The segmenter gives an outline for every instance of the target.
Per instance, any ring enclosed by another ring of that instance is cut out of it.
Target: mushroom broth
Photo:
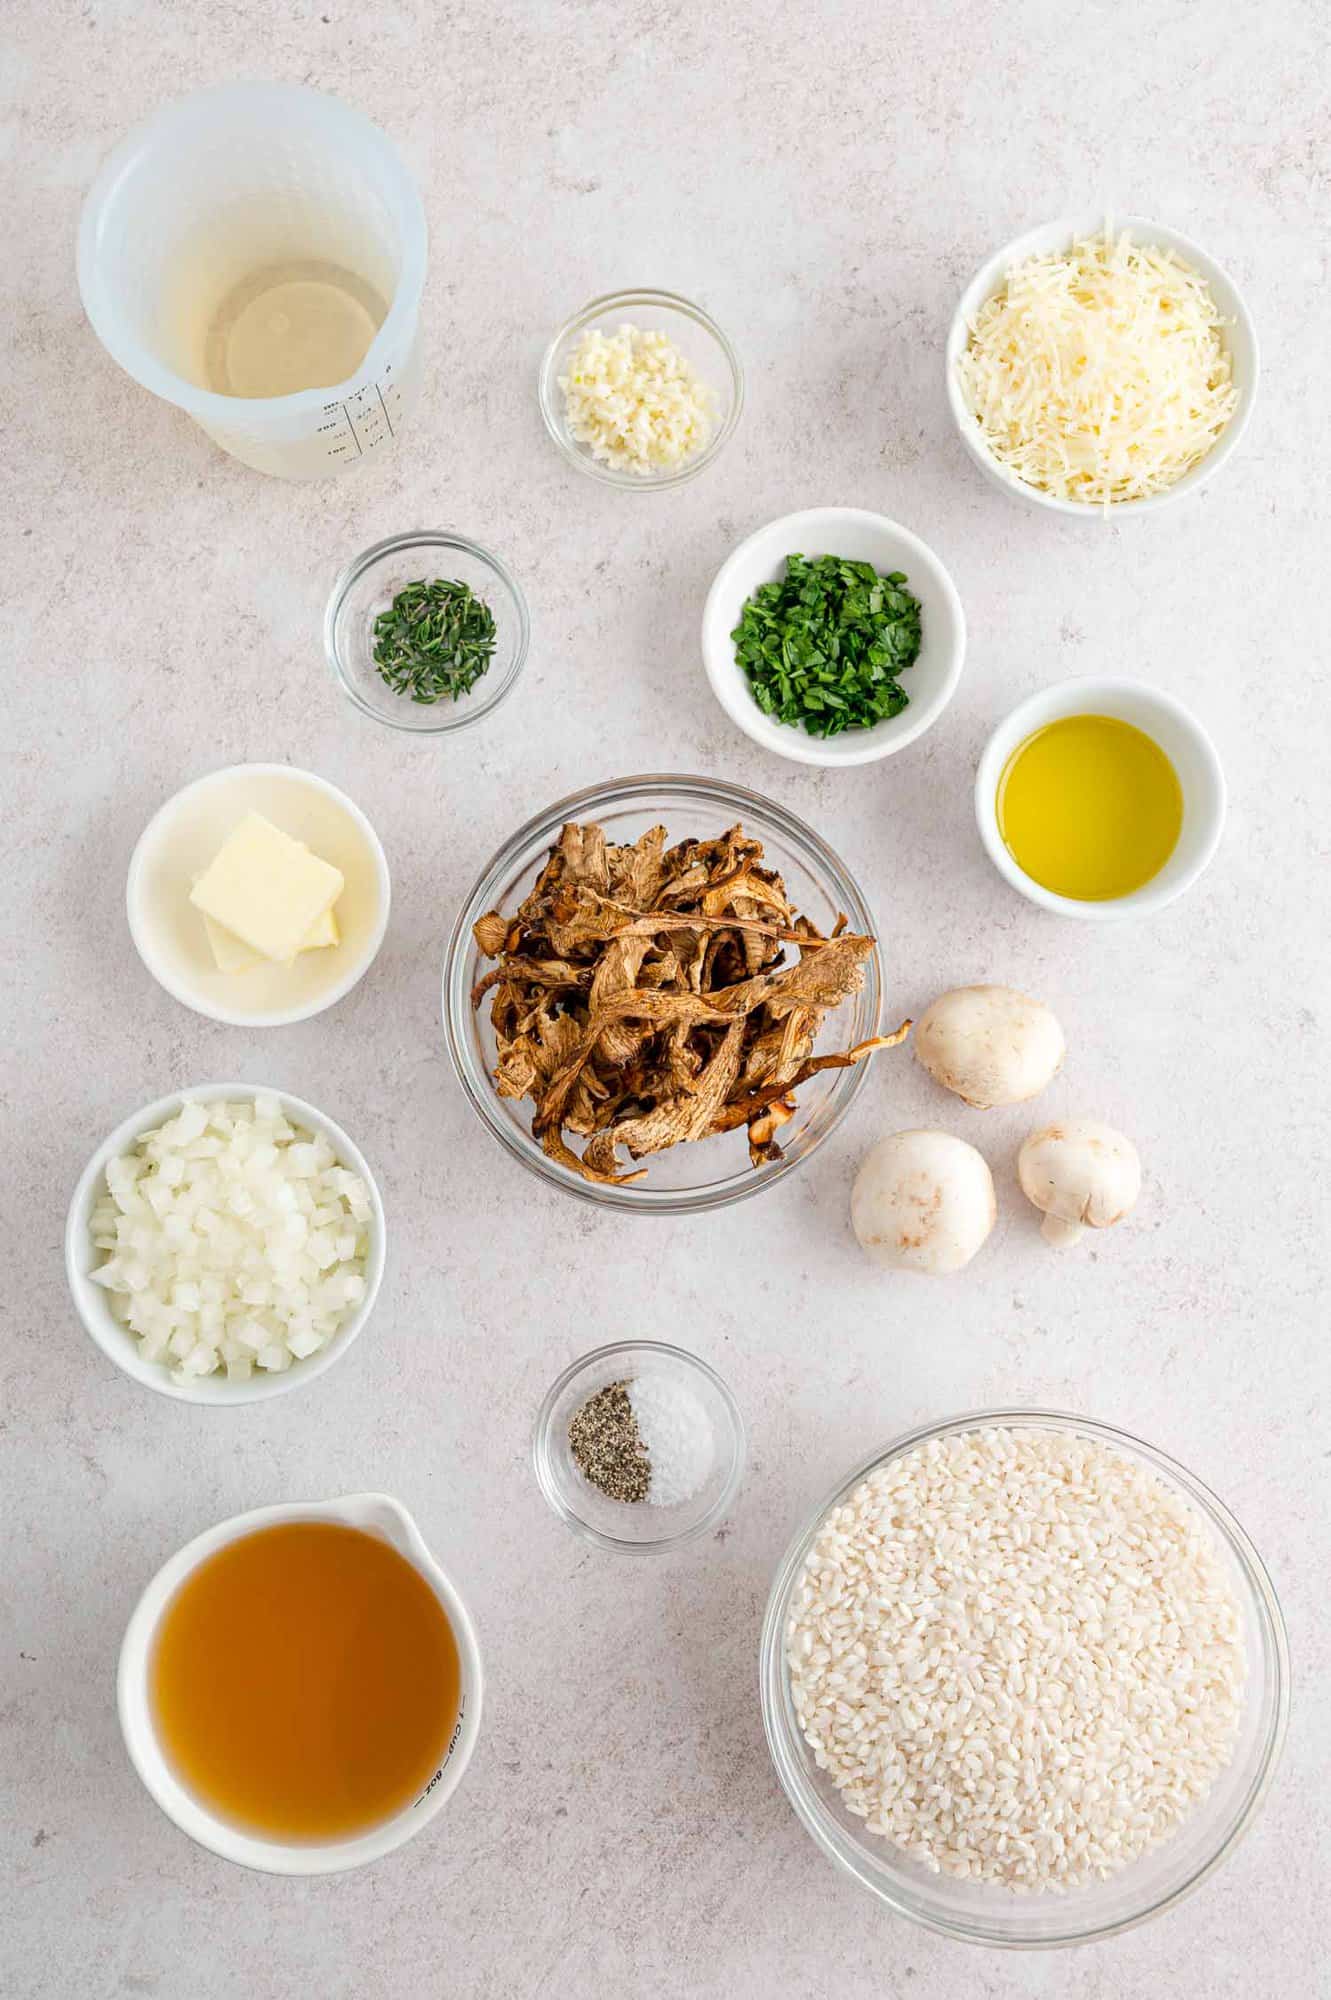
[[[151,1698],[160,1745],[179,1778],[210,1809],[260,1837],[317,1842],[361,1833],[391,1817],[424,1791],[443,1759],[460,1706],[460,1657],[450,1622],[429,1584],[413,1565],[378,1536],[328,1521],[296,1521],[261,1529],[222,1548],[186,1577],[163,1616],[150,1667]]]

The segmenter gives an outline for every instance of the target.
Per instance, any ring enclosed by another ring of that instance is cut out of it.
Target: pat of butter
[[[343,874],[255,812],[241,820],[189,894],[192,905],[269,961],[293,961],[310,930],[326,916],[344,887]]]
[[[319,948],[334,946],[341,942],[334,908],[331,905],[321,918],[313,925],[301,944],[301,951]]]
[[[220,971],[231,973],[254,969],[269,962],[233,933],[205,914],[202,919],[215,964]],[[341,942],[334,909],[330,908],[305,936],[300,948],[301,952],[333,946]]]

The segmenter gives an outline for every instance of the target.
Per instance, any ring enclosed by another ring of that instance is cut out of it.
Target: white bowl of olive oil
[[[1064,682],[1022,701],[993,732],[980,759],[975,786],[975,808],[981,840],[999,873],[1030,902],[1055,913],[1098,922],[1154,913],[1175,899],[1203,873],[1219,845],[1226,813],[1226,786],[1218,755],[1204,727],[1179,701],[1148,684],[1118,678],[1081,678]]]

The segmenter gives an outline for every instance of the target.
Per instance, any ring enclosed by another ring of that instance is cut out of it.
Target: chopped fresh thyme
[[[469,691],[491,664],[496,644],[496,625],[489,605],[460,580],[414,581],[396,594],[389,609],[375,617],[373,656],[380,675],[391,690],[423,705],[447,698],[455,699]]]
[[[915,663],[921,647],[921,608],[902,571],[880,575],[871,563],[825,555],[812,561],[799,554],[790,554],[783,579],[761,585],[748,600],[731,637],[757,703],[766,715],[820,737],[830,737],[852,728],[867,728],[900,712],[910,701],[897,676]]]

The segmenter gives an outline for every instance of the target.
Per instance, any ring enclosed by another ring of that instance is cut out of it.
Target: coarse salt
[[[669,1373],[652,1371],[636,1376],[628,1385],[628,1394],[642,1444],[650,1462],[650,1481],[646,1497],[651,1505],[674,1506],[694,1497],[707,1482],[715,1458],[715,1443],[710,1418],[700,1399],[686,1383]]]

